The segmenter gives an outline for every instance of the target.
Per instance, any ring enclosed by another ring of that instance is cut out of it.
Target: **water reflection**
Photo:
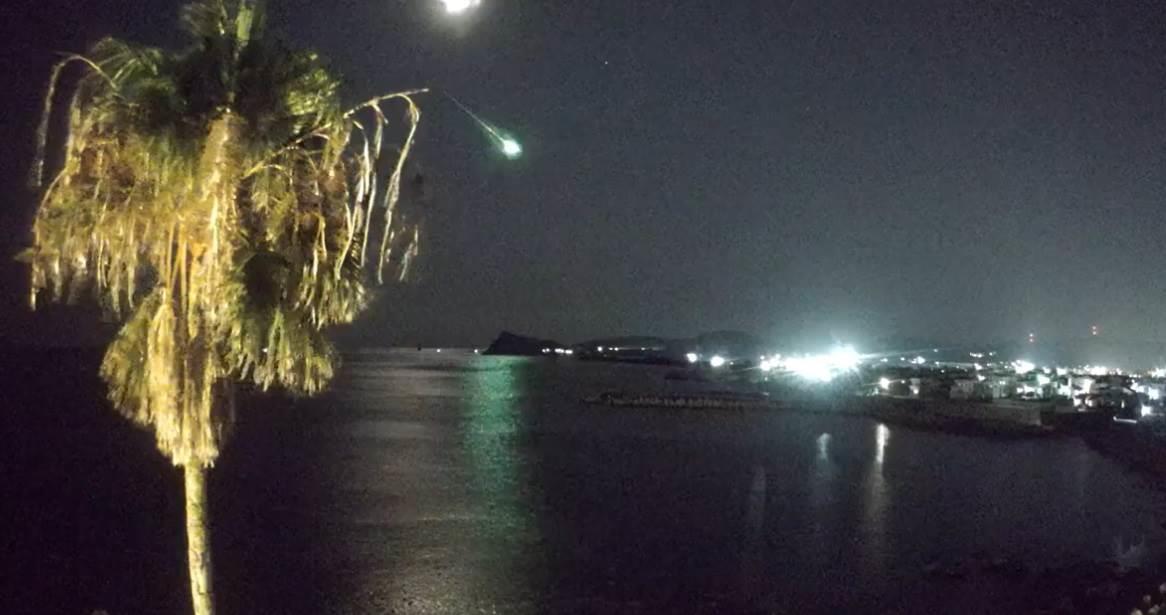
[[[524,426],[522,408],[527,392],[526,361],[491,358],[457,360],[444,354],[440,356],[401,356],[396,363],[371,362],[350,366],[347,378],[355,384],[340,390],[348,410],[344,439],[337,443],[333,472],[341,470],[332,482],[341,488],[338,504],[349,521],[336,541],[346,545],[337,567],[360,561],[358,569],[344,574],[344,583],[352,588],[343,599],[333,598],[337,612],[475,612],[479,608],[510,613],[524,612],[522,595],[537,576],[517,573],[532,558],[523,556],[533,513],[525,498],[526,470],[518,444]],[[515,575],[524,579],[523,583],[509,582]]]
[[[880,423],[876,429],[876,464],[881,467],[885,460],[885,454],[890,435],[890,430],[886,425]]]
[[[813,472],[810,478],[810,539],[809,550],[812,554],[815,567],[822,568],[827,566],[834,557],[831,546],[833,518],[838,514],[838,507],[834,505],[835,495],[835,478],[837,471],[830,459],[831,434],[823,433],[816,438],[817,454],[814,459]]]
[[[465,408],[464,445],[469,457],[473,481],[472,489],[480,496],[482,505],[489,514],[486,530],[493,534],[502,536],[521,525],[522,517],[516,500],[518,476],[517,454],[514,448],[514,439],[519,430],[520,416],[515,407],[522,393],[518,372],[524,363],[520,360],[494,360],[489,369],[472,370],[466,373],[468,394]]]
[[[520,444],[524,418],[521,406],[527,395],[523,372],[530,366],[526,359],[480,358],[465,376],[467,395],[463,413],[463,444],[478,512],[473,543],[474,552],[462,558],[473,561],[471,570],[467,571],[473,586],[472,594],[490,597],[491,608],[498,612],[523,612],[523,593],[529,588],[513,581],[517,575],[529,584],[535,580],[533,575],[519,573],[532,558],[527,552],[535,537],[534,512],[523,491],[527,483]]]
[[[828,449],[831,437],[830,433],[823,433],[817,438],[818,457],[819,461],[828,461]]]
[[[874,463],[870,465],[864,482],[863,525],[862,556],[869,573],[873,575],[880,575],[885,572],[887,548],[887,510],[890,497],[887,482],[884,475],[884,467],[891,431],[886,425],[879,423],[875,430],[875,452]]]
[[[752,473],[752,477],[746,505],[745,518],[745,539],[742,547],[741,570],[741,590],[744,595],[752,593],[761,579],[763,566],[765,539],[764,524],[767,493],[767,475],[763,465],[754,465]]]

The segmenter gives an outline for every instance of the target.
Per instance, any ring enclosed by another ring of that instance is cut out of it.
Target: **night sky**
[[[434,0],[269,0],[273,24],[290,42],[319,49],[349,81],[351,99],[422,85],[446,90],[523,142],[527,156],[511,163],[496,153],[471,121],[444,97],[428,97],[413,171],[423,173],[429,194],[428,227],[417,277],[405,286],[388,289],[379,304],[340,338],[365,344],[485,345],[502,328],[570,341],[604,335],[639,333],[678,336],[725,328],[751,331],[778,344],[907,336],[957,341],[1083,338],[1093,323],[1114,339],[1166,339],[1163,213],[1166,173],[1166,7],[1162,2],[927,0],[736,0],[657,2],[484,0],[476,14],[451,21]],[[8,255],[27,239],[34,198],[20,187],[31,156],[37,109],[56,50],[78,51],[104,33],[161,45],[176,39],[178,2],[135,0],[46,1],[29,8],[6,1],[0,85],[4,101],[0,247]],[[21,342],[95,336],[91,309],[28,314],[23,269],[3,263],[0,336]]]

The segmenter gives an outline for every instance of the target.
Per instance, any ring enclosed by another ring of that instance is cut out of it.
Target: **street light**
[[[440,0],[449,14],[455,15],[464,13],[471,9],[476,7],[480,4],[480,0]]]

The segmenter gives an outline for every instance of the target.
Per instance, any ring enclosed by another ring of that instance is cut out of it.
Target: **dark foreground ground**
[[[0,416],[2,485],[0,509],[0,613],[87,614],[102,608],[113,615],[185,612],[188,608],[181,474],[155,451],[151,437],[112,413],[97,394],[103,390],[95,374],[99,355],[93,351],[59,350],[49,352],[9,353],[0,360],[0,376],[4,392]],[[213,535],[215,549],[228,554],[216,561],[216,591],[230,613],[323,612],[310,602],[315,593],[297,590],[312,585],[312,571],[297,566],[304,561],[296,556],[313,534],[310,520],[289,512],[288,502],[300,497],[302,482],[270,479],[296,476],[298,466],[311,462],[292,448],[283,448],[277,420],[258,430],[247,419],[257,414],[245,412],[239,429],[249,446],[229,448],[220,465],[232,470],[213,472],[209,488],[216,493],[245,493],[248,497],[233,501],[214,497],[211,511],[218,525],[231,529]],[[251,401],[268,404],[267,412],[280,412],[280,401]]]

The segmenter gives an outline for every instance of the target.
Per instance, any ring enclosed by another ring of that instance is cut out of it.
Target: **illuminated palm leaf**
[[[410,91],[377,98],[350,110],[341,107],[340,85],[314,53],[286,49],[265,35],[262,14],[249,0],[201,0],[183,9],[182,21],[193,42],[181,51],[160,50],[111,39],[100,41],[84,56],[70,56],[53,68],[32,175],[42,191],[30,248],[22,254],[31,266],[32,305],[42,296],[64,301],[91,287],[104,307],[126,321],[105,354],[101,370],[112,404],[123,416],[154,431],[158,448],[185,471],[188,545],[194,611],[206,615],[213,611],[205,497],[205,470],[214,463],[234,423],[233,382],[245,381],[307,395],[320,391],[333,376],[336,354],[324,335],[326,326],[349,322],[368,305],[366,282],[389,273],[402,277],[417,250],[419,232],[395,213],[402,170],[420,117]],[[60,137],[59,167],[44,187],[45,153],[59,82],[65,68],[75,64],[83,68],[68,97],[65,132]],[[381,160],[389,124],[384,107],[391,101],[405,104],[404,139],[389,160]]]
[[[115,407],[130,419],[155,429],[160,449],[177,464],[212,465],[228,431],[231,413],[216,407],[229,398],[217,392],[233,379],[309,394],[321,390],[333,373],[334,353],[320,331],[329,325],[350,322],[367,304],[366,271],[383,279],[385,266],[406,264],[414,249],[408,244],[391,264],[387,252],[397,239],[417,236],[393,217],[402,169],[419,115],[409,92],[375,99],[351,111],[341,107],[339,84],[314,53],[287,50],[263,34],[261,13],[240,0],[208,0],[185,7],[182,21],[195,43],[173,53],[107,38],[85,55],[69,57],[53,73],[53,90],[64,67],[75,62],[85,68],[69,98],[61,167],[43,192],[31,251],[33,302],[42,294],[65,300],[90,284],[104,305],[128,321],[108,351],[102,371]],[[407,134],[384,178],[377,176],[388,121],[382,104],[395,99],[407,105]],[[39,180],[55,92],[49,91],[36,170]],[[373,234],[374,217],[384,225]]]

